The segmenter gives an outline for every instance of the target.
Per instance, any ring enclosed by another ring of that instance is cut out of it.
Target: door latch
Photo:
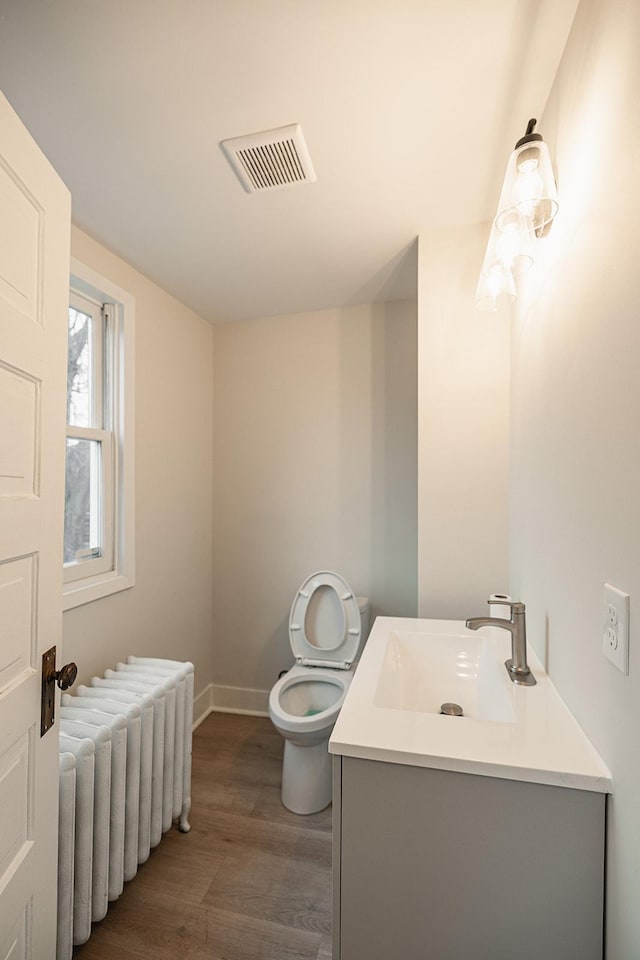
[[[55,666],[56,658],[56,647],[54,646],[43,654],[42,661],[41,725],[41,737],[54,725],[55,715],[55,689],[56,683],[60,690],[67,690],[75,682],[77,675],[77,665],[72,662],[65,665],[58,671]]]

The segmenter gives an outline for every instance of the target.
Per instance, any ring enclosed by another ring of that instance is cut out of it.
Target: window
[[[64,609],[74,607],[133,585],[134,555],[133,532],[133,345],[134,301],[129,295],[76,261],[72,261],[72,272],[68,319],[66,468],[64,540]]]
[[[67,367],[67,423],[64,548],[65,581],[73,581],[113,569],[113,524],[114,488],[112,410],[111,398],[113,305],[96,303],[72,290],[70,298]]]

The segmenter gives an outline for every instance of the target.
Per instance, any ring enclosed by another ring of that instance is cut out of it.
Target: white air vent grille
[[[299,123],[250,135],[222,141],[221,146],[246,191],[251,193],[260,191],[276,189],[302,182],[315,181],[316,177],[306,144]]]

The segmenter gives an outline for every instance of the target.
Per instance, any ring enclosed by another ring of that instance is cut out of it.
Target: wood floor
[[[305,818],[289,813],[280,803],[280,788],[283,742],[268,719],[213,713],[194,734],[191,832],[185,835],[172,827],[102,921],[94,926],[90,941],[74,950],[74,960],[266,960],[331,960],[331,809]]]

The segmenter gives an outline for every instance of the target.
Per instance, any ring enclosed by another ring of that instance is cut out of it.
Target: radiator
[[[182,832],[188,832],[191,801],[191,763],[194,681],[194,665],[171,660],[130,657],[100,678],[94,677],[89,686],[79,685],[74,695],[62,694],[60,714],[60,748],[57,960],[71,960],[74,946],[88,941],[92,923],[104,919],[110,902],[118,899],[122,891],[175,820]]]

